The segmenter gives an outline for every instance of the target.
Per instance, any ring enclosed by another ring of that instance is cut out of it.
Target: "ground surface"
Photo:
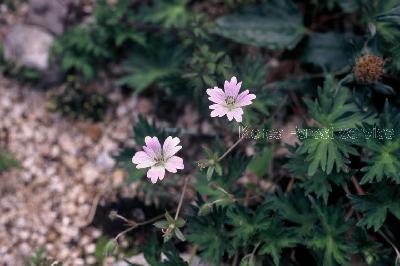
[[[125,179],[124,172],[116,167],[112,155],[116,154],[121,146],[128,144],[131,134],[131,126],[138,111],[145,113],[150,109],[148,102],[139,101],[133,96],[124,98],[116,92],[107,94],[111,102],[118,102],[118,108],[109,108],[106,121],[101,123],[79,122],[65,118],[56,113],[50,113],[47,108],[48,97],[46,92],[22,86],[4,78],[0,78],[0,128],[2,132],[2,141],[19,162],[20,167],[6,172],[0,176],[0,265],[22,265],[23,259],[33,254],[41,246],[45,248],[48,255],[64,262],[64,265],[88,265],[94,262],[94,242],[101,235],[101,231],[89,225],[92,220],[97,201],[101,202],[117,193]]]

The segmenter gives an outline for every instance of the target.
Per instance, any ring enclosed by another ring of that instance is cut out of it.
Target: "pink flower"
[[[230,122],[234,118],[237,122],[241,122],[243,113],[242,107],[252,104],[252,100],[256,99],[256,95],[252,94],[249,94],[249,90],[245,90],[239,94],[242,82],[237,83],[237,79],[234,75],[229,82],[225,80],[224,87],[224,91],[217,87],[207,89],[207,94],[211,97],[207,98],[214,103],[209,108],[213,110],[211,113],[211,117],[222,117],[226,114]]]
[[[147,177],[150,178],[152,183],[156,183],[158,179],[162,180],[165,175],[165,170],[170,171],[168,172],[176,173],[178,169],[184,169],[183,159],[175,155],[183,146],[177,146],[181,140],[177,137],[173,138],[170,136],[165,140],[162,147],[157,137],[151,137],[147,136],[145,139],[145,146],[143,146],[143,151],[136,152],[132,159],[132,161],[136,166],[137,169],[150,167],[147,173]]]

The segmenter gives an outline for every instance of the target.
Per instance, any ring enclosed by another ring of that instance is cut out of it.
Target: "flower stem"
[[[184,197],[186,191],[189,178],[187,177],[185,177],[184,185],[180,198],[178,205],[177,210],[175,214],[175,220],[177,220],[179,216],[179,213],[181,209]]]
[[[244,135],[236,141],[223,155],[219,157],[217,161],[219,162],[220,161],[228,155],[242,140],[243,142],[243,140],[245,137],[245,135]]]

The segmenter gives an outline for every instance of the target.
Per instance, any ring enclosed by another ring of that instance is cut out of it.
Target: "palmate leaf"
[[[309,176],[307,173],[308,169],[308,165],[306,164],[306,160],[304,156],[300,154],[293,154],[291,157],[287,166],[296,179],[297,178],[302,182],[298,185],[304,189],[305,195],[314,194],[318,198],[322,198],[325,204],[327,204],[329,195],[332,190],[332,183],[338,186],[342,186],[349,180],[353,173],[334,173],[328,174],[321,170],[317,170],[313,176]],[[288,147],[291,152],[297,148],[295,147]]]
[[[312,176],[320,169],[328,174],[332,173],[335,165],[336,172],[344,171],[348,171],[347,164],[350,163],[349,156],[358,154],[355,148],[349,145],[351,143],[342,142],[338,140],[334,139],[309,139],[304,141],[297,151],[298,153],[307,155],[306,160],[309,164],[308,171],[308,175]]]
[[[351,225],[351,221],[344,221],[344,215],[342,206],[338,204],[334,206],[324,206],[316,202],[311,197],[312,206],[318,217],[318,222],[316,226],[305,243],[308,246],[317,252],[322,263],[321,264],[325,266],[333,266],[337,264],[344,265],[348,265],[350,253],[354,253],[355,249],[351,241],[347,239],[346,235]]]
[[[370,183],[374,181],[381,181],[387,178],[392,180],[398,184],[400,184],[400,162],[399,158],[400,154],[400,141],[399,137],[400,131],[400,115],[398,111],[395,107],[391,107],[387,101],[386,101],[383,112],[380,117],[380,121],[377,127],[366,127],[363,129],[365,133],[365,140],[359,145],[373,152],[371,157],[363,159],[367,165],[361,169],[365,174],[361,180],[361,184]]]
[[[199,247],[200,257],[204,260],[213,262],[217,265],[221,265],[222,258],[226,252],[232,250],[231,244],[228,238],[224,223],[227,219],[226,212],[226,208],[217,207],[213,207],[211,211],[206,216],[192,216],[189,220],[188,225],[190,232],[186,239],[195,244]]]
[[[179,28],[184,27],[188,22],[190,18],[191,14],[187,7],[189,0],[159,0],[154,2],[154,6],[150,8],[145,9],[145,14],[144,20],[152,23],[159,24],[166,28],[176,27]]]
[[[268,206],[278,214],[280,218],[296,225],[296,234],[300,236],[304,236],[309,234],[317,220],[317,216],[312,210],[308,199],[304,196],[304,192],[296,188],[290,193],[284,195],[282,191],[278,191],[276,195],[268,199]]]
[[[363,213],[363,217],[359,220],[358,225],[361,226],[365,226],[367,229],[373,227],[375,231],[379,230],[379,229],[383,224],[389,212],[391,213],[399,219],[400,219],[400,192],[399,188],[392,184],[386,183],[379,183],[374,185],[371,192],[365,195],[351,195],[349,196],[353,205],[355,209]]]
[[[318,88],[318,97],[314,102],[305,98],[305,102],[312,117],[323,128],[309,130],[307,128],[300,138],[304,138],[303,144],[297,149],[296,153],[302,154],[306,155],[306,161],[309,162],[308,175],[312,176],[316,173],[318,169],[322,169],[325,173],[330,174],[335,166],[336,172],[347,171],[347,165],[349,162],[349,156],[358,154],[356,150],[351,144],[354,139],[337,135],[344,130],[350,129],[354,129],[364,124],[372,124],[375,120],[371,114],[363,112],[354,102],[349,89],[336,84],[334,78],[329,75],[325,81],[323,89]]]
[[[295,230],[291,228],[285,228],[283,223],[281,220],[272,218],[268,227],[261,231],[259,236],[262,241],[262,244],[258,253],[260,255],[267,254],[271,256],[275,265],[280,265],[281,257],[281,253],[283,249],[288,248],[295,247],[301,240],[296,234]]]
[[[180,68],[185,56],[185,50],[180,48],[172,47],[173,43],[173,39],[167,38],[169,40],[155,38],[150,45],[145,48],[141,47],[138,47],[123,64],[124,69],[127,74],[118,80],[118,85],[125,85],[135,89],[135,92],[139,93],[151,85],[155,82],[167,77],[175,75],[180,72]]]
[[[345,129],[354,128],[361,126],[365,123],[368,124],[373,124],[376,120],[372,114],[364,112],[356,104],[352,99],[352,95],[349,89],[338,84],[333,77],[329,75],[325,80],[323,88],[318,88],[318,97],[313,101],[304,98],[304,100],[313,119],[326,129],[330,129],[335,132]]]
[[[267,47],[271,49],[293,49],[302,38],[306,30],[303,25],[302,18],[294,3],[290,0],[272,0],[260,5],[244,9],[242,12],[223,16],[216,20],[216,27],[213,31],[221,36],[228,38],[240,43],[262,47]]]
[[[248,245],[253,243],[252,239],[259,234],[262,229],[270,227],[269,214],[270,216],[270,211],[262,206],[258,207],[255,211],[243,207],[243,206],[236,205],[228,209],[227,214],[228,219],[227,223],[233,226],[232,230],[229,234],[232,239],[232,244],[235,248],[244,247]]]

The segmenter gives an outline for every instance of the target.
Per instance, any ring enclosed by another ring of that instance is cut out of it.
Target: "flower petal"
[[[154,166],[150,168],[147,173],[147,177],[151,179],[151,181],[153,184],[157,182],[158,179],[162,180],[164,178],[165,174],[165,168],[161,166]]]
[[[161,145],[157,137],[152,137],[146,136],[145,138],[145,142],[146,146],[143,147],[143,149],[150,157],[154,158],[159,155],[161,154]]]
[[[237,97],[241,86],[242,82],[237,83],[237,80],[235,76],[233,76],[229,82],[227,81],[225,81],[224,85],[225,95],[227,96],[231,96],[235,98]]]
[[[233,121],[232,120],[234,116],[233,115],[233,111],[229,111],[228,113],[227,111],[227,117],[229,121]]]
[[[213,109],[213,110],[210,115],[212,117],[217,117],[215,116],[221,117],[225,115],[228,111],[228,110],[225,106],[218,104],[213,104],[208,108]]]
[[[217,87],[212,88],[214,89],[207,89],[207,93],[210,97],[208,99],[213,102],[216,103],[221,104],[225,103],[225,94],[223,90]]]
[[[138,151],[140,152],[136,152],[134,156],[132,158],[132,163],[137,164],[136,168],[138,169],[143,168],[151,167],[152,166],[156,163],[154,159],[147,154],[147,153],[143,151]]]
[[[183,146],[176,146],[179,144],[180,140],[178,137],[173,138],[170,136],[164,141],[163,148],[163,157],[166,159],[170,158],[172,156],[178,152],[182,147]]]
[[[238,122],[242,122],[242,118],[243,112],[242,108],[235,108],[234,110],[230,111],[230,112],[235,120]]]
[[[169,158],[165,164],[165,166],[166,170],[170,172],[175,173],[177,172],[177,169],[184,169],[183,159],[177,156],[171,156],[173,157]]]
[[[249,90],[246,90],[242,92],[238,95],[236,102],[237,106],[242,107],[242,106],[246,106],[252,104],[252,99],[253,101],[256,97],[257,96],[253,94],[249,94]]]

